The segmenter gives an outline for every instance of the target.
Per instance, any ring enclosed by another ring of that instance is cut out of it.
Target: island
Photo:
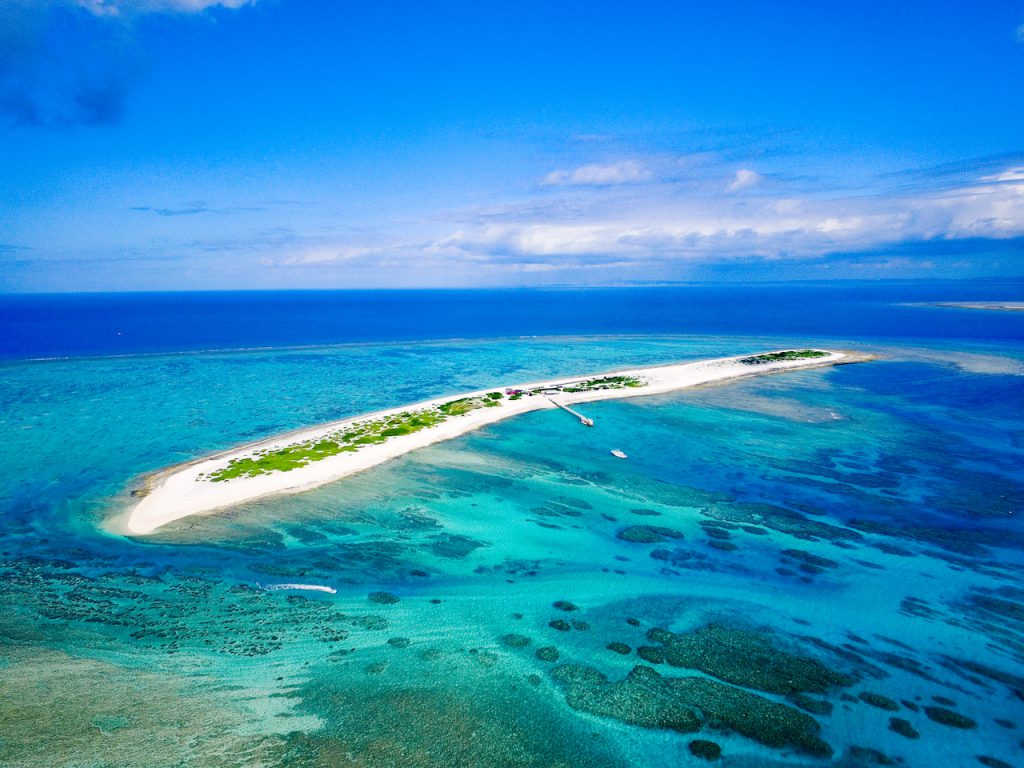
[[[977,302],[935,302],[913,303],[908,306],[922,306],[942,308],[967,309],[1011,312],[1024,311],[1024,302],[1002,301],[981,301]]]
[[[562,408],[587,427],[594,421],[568,406],[592,401],[659,394],[755,375],[866,361],[873,356],[855,352],[818,349],[788,349],[749,355],[635,369],[487,389],[371,413],[279,435],[159,471],[145,478],[141,488],[132,492],[132,503],[114,522],[119,531],[132,535],[148,534],[173,521],[231,507],[265,497],[307,491],[367,469],[414,450],[449,439],[518,414],[543,409]]]

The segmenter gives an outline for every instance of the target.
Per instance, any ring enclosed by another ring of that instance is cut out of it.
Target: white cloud
[[[530,208],[518,218],[511,212],[489,214],[437,242],[434,250],[506,263],[532,258],[566,266],[602,263],[613,257],[625,265],[654,261],[726,261],[739,258],[789,259],[814,258],[830,253],[859,251],[907,241],[977,238],[1005,239],[1024,236],[1024,168],[1011,168],[962,187],[915,196],[788,197],[756,200],[694,195],[679,199],[668,194],[657,200],[649,196],[639,202],[608,189],[619,205],[595,204],[593,211],[577,212],[569,219],[557,209]]]
[[[750,169],[743,168],[736,171],[734,178],[727,188],[727,191],[734,192],[757,185],[762,179],[761,175]]]
[[[1015,38],[1018,43],[1024,43],[1024,23],[1016,29]]]
[[[999,182],[1024,181],[1024,166],[1010,168],[1000,173],[981,177],[980,182]]]
[[[313,247],[300,250],[277,262],[282,265],[290,266],[334,263],[353,260],[373,255],[372,249],[351,247]]]
[[[224,248],[204,247],[207,252],[244,254],[271,269],[280,285],[307,285],[313,279],[325,284],[415,286],[496,284],[521,281],[530,283],[642,279],[683,274],[710,265],[735,265],[754,260],[764,261],[768,270],[807,260],[827,269],[833,254],[847,254],[836,261],[864,274],[921,270],[942,266],[931,258],[932,243],[942,252],[966,237],[1002,240],[1024,236],[1024,167],[1009,167],[955,187],[925,192],[890,191],[872,195],[823,189],[804,194],[728,195],[721,190],[722,173],[705,189],[661,182],[640,187],[605,186],[582,195],[574,187],[513,204],[427,216],[414,225],[406,217],[368,230],[347,230],[345,225],[317,234],[286,231],[282,235],[228,243]],[[927,241],[920,254],[888,253],[886,247]],[[171,217],[169,223],[187,225],[189,217]]]
[[[605,165],[595,164],[585,165],[574,169],[553,171],[543,178],[542,184],[546,186],[610,186],[614,185],[638,183],[649,179],[652,175],[649,169],[635,161],[629,160]]]
[[[978,184],[937,194],[918,203],[917,208],[923,218],[927,217],[934,236],[950,239],[972,237],[1002,239],[1024,235],[1024,169],[1014,168],[993,176],[983,177]]]
[[[75,0],[76,4],[99,16],[114,16],[144,13],[164,13],[169,12],[198,13],[212,7],[221,7],[231,9],[236,9],[248,5],[254,4],[257,0]]]

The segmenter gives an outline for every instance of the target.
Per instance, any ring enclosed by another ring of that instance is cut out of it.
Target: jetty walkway
[[[548,400],[558,407],[566,411],[577,418],[584,426],[593,427],[594,423],[593,419],[587,417],[564,404],[560,403],[549,397]]]

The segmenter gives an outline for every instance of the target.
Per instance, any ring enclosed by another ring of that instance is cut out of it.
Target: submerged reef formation
[[[823,693],[834,687],[850,686],[855,680],[851,676],[831,670],[815,659],[786,652],[777,648],[763,635],[742,629],[730,628],[717,624],[708,624],[692,632],[677,634],[661,628],[654,628],[647,632],[647,639],[661,646],[664,660],[670,666],[695,669],[731,683],[771,693],[783,694],[800,693]]]
[[[830,668],[815,658],[781,647],[789,643],[772,631],[728,626],[713,622],[679,634],[656,626],[643,633],[650,645],[640,645],[635,652],[646,664],[638,664],[622,679],[584,663],[564,663],[551,670],[551,676],[564,693],[566,702],[572,709],[646,728],[692,733],[705,729],[733,732],[775,749],[794,749],[809,756],[831,756],[833,748],[820,737],[821,727],[811,714],[829,715],[833,704],[807,694],[826,695],[857,682],[856,676]],[[692,754],[709,760],[718,758],[721,749],[713,742],[698,740]],[[670,676],[647,665],[663,664],[682,670],[704,673],[707,677],[691,675]],[[605,648],[625,656],[632,654],[631,646],[615,640]],[[785,695],[795,706],[772,700],[777,695]]]
[[[683,537],[682,532],[663,526],[635,525],[619,531],[616,538],[632,543],[657,543],[672,539],[679,539]]]
[[[696,677],[664,677],[652,668],[638,665],[621,681],[613,681],[593,667],[567,663],[552,670],[552,676],[563,689],[569,706],[577,710],[648,728],[668,729],[683,733],[694,732],[704,727],[731,730],[771,747],[791,747],[810,755],[828,757],[833,749],[819,737],[820,725],[809,715],[750,692],[709,679]]]
[[[689,742],[688,747],[690,753],[699,758],[710,761],[716,760],[721,756],[722,750],[720,746],[714,741],[699,739]]]
[[[978,724],[970,718],[958,712],[943,707],[933,706],[929,706],[924,708],[925,713],[929,719],[939,724],[961,729],[974,729]]]

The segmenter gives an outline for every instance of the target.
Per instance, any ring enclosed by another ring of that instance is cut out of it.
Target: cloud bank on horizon
[[[1003,240],[1024,236],[1024,165],[981,177],[967,184],[906,194],[820,196],[795,194],[785,188],[750,195],[716,196],[712,190],[681,196],[673,184],[657,189],[637,201],[611,196],[591,201],[592,213],[577,209],[571,217],[532,208],[521,216],[513,210],[496,211],[428,248],[447,246],[469,253],[488,253],[528,259],[531,255],[636,259],[690,258],[807,258],[838,251],[867,250],[898,242],[987,238]],[[726,188],[731,194],[754,188],[762,179],[754,170],[740,168]],[[590,178],[592,165],[568,173],[570,179],[582,173]]]
[[[631,8],[525,2],[516,19],[473,5],[428,9],[381,3],[372,8],[311,0],[0,0],[0,170],[0,290],[55,290],[596,284],[686,280],[1024,275],[1024,100],[1006,98],[1024,79],[1020,10],[1008,1],[984,16],[958,3],[943,4],[926,19],[900,7],[867,15],[836,9],[765,8],[742,0],[686,11],[656,1]]]
[[[542,184],[600,188],[574,199],[559,197],[523,205],[495,206],[456,214],[457,228],[434,239],[415,242],[389,241],[373,246],[352,247],[349,243],[296,245],[282,257],[266,256],[263,264],[279,266],[340,265],[360,260],[386,265],[418,264],[436,270],[461,264],[477,270],[570,273],[600,268],[604,275],[618,269],[627,281],[653,269],[656,274],[670,274],[671,266],[736,262],[818,261],[829,254],[875,252],[887,246],[968,243],[965,253],[985,239],[1007,244],[1009,252],[1024,248],[1017,240],[1024,237],[1024,165],[981,176],[966,184],[910,192],[867,195],[848,191],[827,196],[798,192],[780,183],[772,190],[758,172],[742,167],[723,183],[670,182],[621,168],[643,168],[637,160],[556,170],[544,177]],[[634,188],[626,194],[612,186],[646,184],[642,195]],[[885,270],[907,266],[905,259],[886,262]],[[920,265],[928,270],[935,262],[924,259]],[[870,263],[876,269],[883,264],[874,258]]]

